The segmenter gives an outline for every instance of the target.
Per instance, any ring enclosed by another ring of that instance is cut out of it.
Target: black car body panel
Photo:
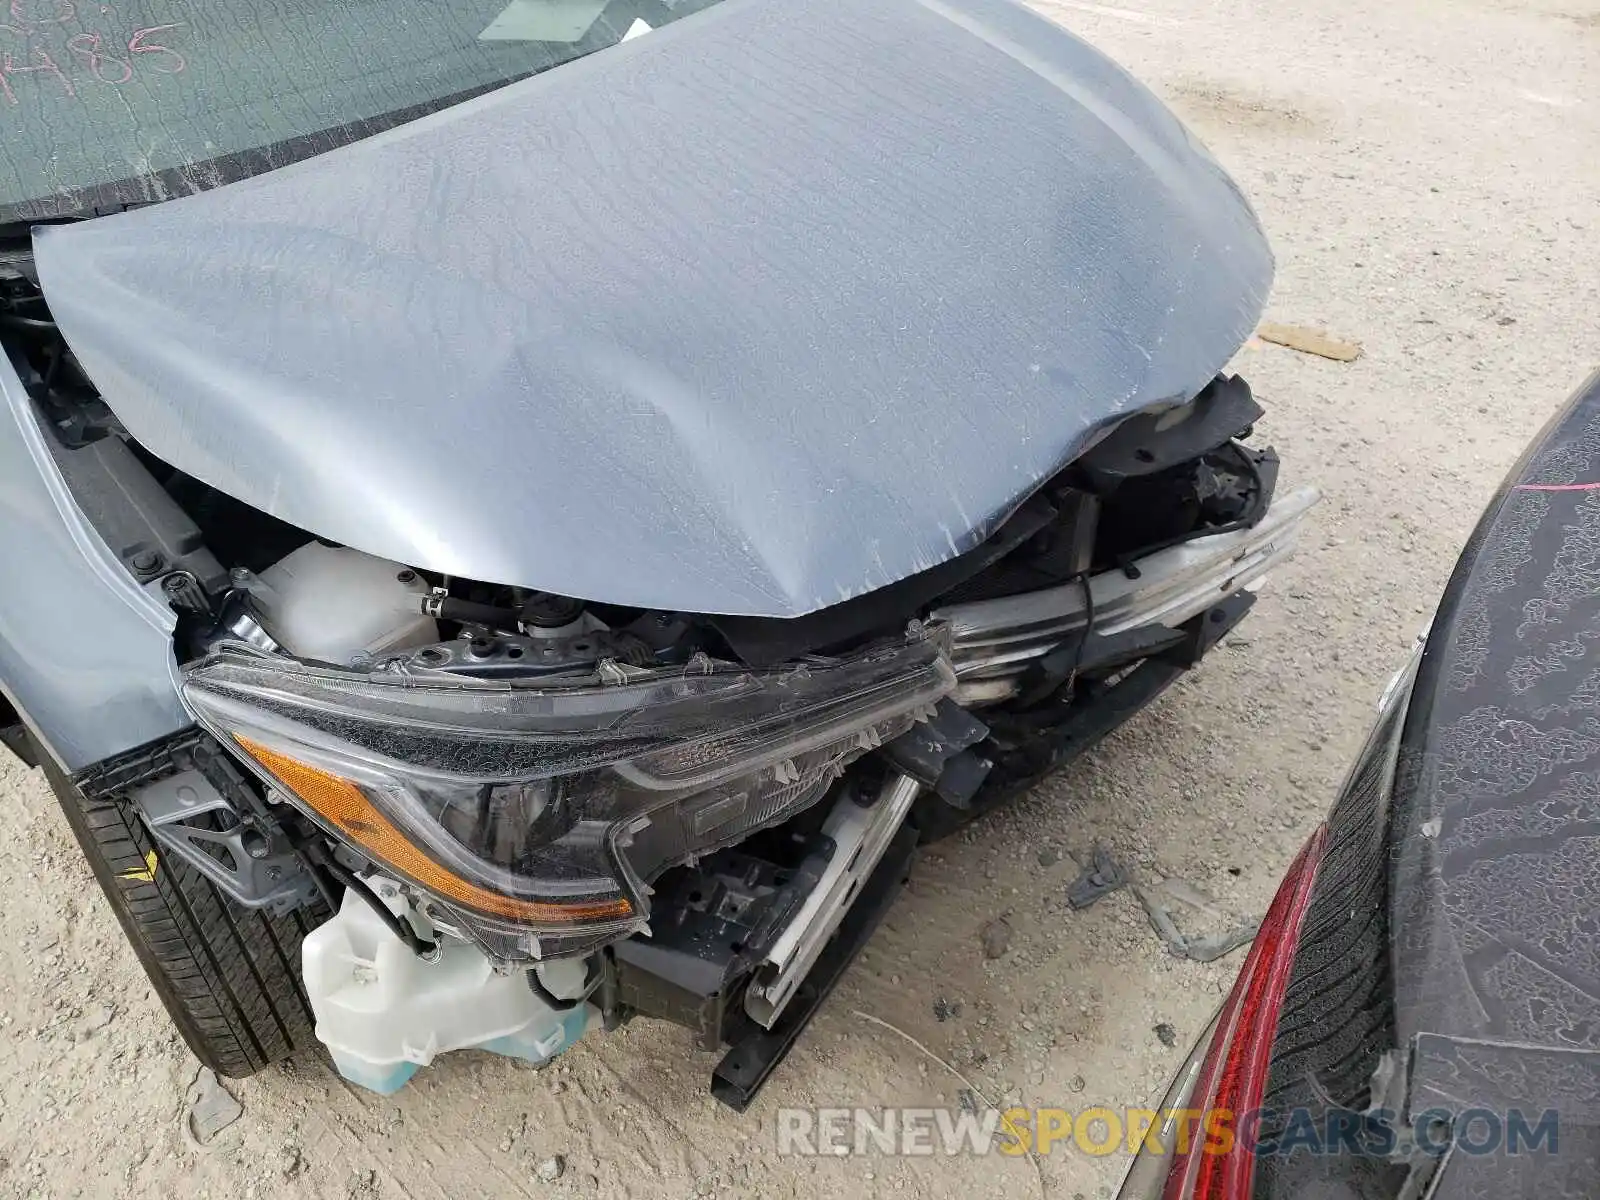
[[[1396,1034],[1412,1050],[1410,1108],[1521,1110],[1531,1122],[1547,1108],[1559,1112],[1559,1143],[1555,1153],[1451,1157],[1437,1197],[1593,1196],[1600,1187],[1600,653],[1600,378],[1590,379],[1531,447],[1475,533],[1446,592],[1414,691],[1395,789],[1393,892]]]
[[[1376,1142],[1376,1153],[1288,1153],[1257,1156],[1255,1196],[1348,1200],[1582,1197],[1600,1195],[1600,603],[1600,378],[1597,373],[1545,428],[1488,508],[1447,587],[1410,690],[1381,720],[1329,819],[1329,848],[1306,921],[1273,1050],[1264,1132],[1279,1135],[1302,1109],[1319,1128],[1334,1110],[1391,1114],[1391,1133],[1442,1119],[1432,1144],[1455,1143],[1443,1158]],[[1512,1124],[1526,1135],[1513,1148]]]
[[[1009,0],[729,0],[652,32],[365,141],[235,184],[101,220],[40,230],[35,249],[46,298],[73,350],[128,431],[155,456],[232,496],[319,536],[432,571],[622,604],[716,614],[798,617],[925,570],[979,544],[1036,488],[1120,418],[1195,397],[1251,332],[1271,283],[1272,258],[1252,210],[1227,175],[1156,98],[1098,52]]]

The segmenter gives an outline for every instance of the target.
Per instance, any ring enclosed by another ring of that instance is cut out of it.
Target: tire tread
[[[47,760],[43,770],[112,909],[180,1033],[202,1063],[224,1077],[244,1077],[315,1044],[314,1019],[296,967],[300,940],[319,921],[319,913],[298,912],[276,917],[232,903],[195,869],[163,855],[130,807],[116,799],[89,796]],[[140,878],[154,853],[154,879]]]

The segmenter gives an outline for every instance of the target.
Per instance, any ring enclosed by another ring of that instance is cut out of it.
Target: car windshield
[[[10,0],[0,19],[0,111],[4,140],[0,187],[0,221],[10,223],[162,199],[248,176],[374,133],[476,94],[604,48],[715,3],[711,0],[217,0]]]

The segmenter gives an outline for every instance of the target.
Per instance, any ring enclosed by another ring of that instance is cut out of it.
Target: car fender
[[[40,748],[70,772],[171,733],[192,723],[178,696],[172,637],[176,616],[166,604],[140,587],[80,511],[51,455],[35,407],[11,361],[0,356],[0,562],[7,565],[0,582],[0,688]]]

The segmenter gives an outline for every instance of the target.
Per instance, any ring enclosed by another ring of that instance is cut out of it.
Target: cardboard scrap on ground
[[[1286,347],[1304,353],[1342,362],[1355,361],[1362,353],[1362,347],[1357,343],[1340,340],[1324,332],[1309,327],[1271,322],[1265,322],[1258,327],[1257,335],[1261,340]]]
[[[191,1149],[205,1148],[223,1129],[236,1122],[243,1112],[242,1106],[220,1083],[216,1076],[209,1068],[200,1067],[186,1095],[187,1111],[184,1117],[183,1133]]]

